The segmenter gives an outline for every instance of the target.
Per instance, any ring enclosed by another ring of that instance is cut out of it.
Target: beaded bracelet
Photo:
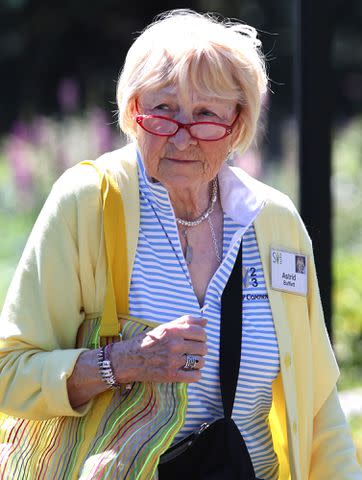
[[[97,361],[100,375],[102,379],[109,387],[113,389],[117,389],[121,387],[121,384],[118,383],[115,376],[110,356],[112,344],[108,344],[97,351]]]

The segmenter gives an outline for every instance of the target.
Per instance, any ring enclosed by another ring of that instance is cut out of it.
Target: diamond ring
[[[196,357],[196,356],[188,354],[184,354],[186,355],[186,359],[185,363],[183,367],[184,370],[191,370],[195,369],[199,361]]]

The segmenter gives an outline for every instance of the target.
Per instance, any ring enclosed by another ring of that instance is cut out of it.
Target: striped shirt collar
[[[221,203],[223,211],[227,215],[237,224],[245,228],[251,224],[262,209],[266,201],[265,192],[261,183],[251,177],[238,167],[230,167],[225,163],[220,170],[218,177]],[[139,169],[140,188],[142,192],[154,206],[164,212],[173,212],[168,193],[165,187],[159,182],[155,182],[150,179],[147,174],[139,151],[137,151],[137,158]]]

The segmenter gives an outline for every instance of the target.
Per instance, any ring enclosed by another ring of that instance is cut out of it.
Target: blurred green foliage
[[[333,263],[334,271],[333,303],[334,305],[334,346],[342,373],[339,384],[340,389],[344,389],[362,385],[362,255],[350,253],[347,251],[337,252]]]
[[[362,115],[347,124],[341,129],[335,133],[335,139],[333,147],[333,164],[332,187],[334,206],[334,246],[337,254],[354,252],[362,256],[362,134]]]
[[[333,271],[334,341],[334,345],[342,374],[339,385],[341,389],[362,385],[362,193],[362,138],[361,134],[362,118],[358,117],[336,133],[333,152],[333,164],[332,187],[334,202],[334,246]]]

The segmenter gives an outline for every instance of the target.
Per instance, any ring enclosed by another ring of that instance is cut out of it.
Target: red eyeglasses
[[[137,113],[135,118],[137,123],[146,131],[151,134],[159,136],[171,137],[177,133],[181,127],[187,130],[192,138],[203,141],[215,141],[220,140],[231,134],[234,126],[239,116],[239,112],[231,125],[227,125],[213,122],[195,122],[186,124],[167,117],[156,115],[146,115]]]

